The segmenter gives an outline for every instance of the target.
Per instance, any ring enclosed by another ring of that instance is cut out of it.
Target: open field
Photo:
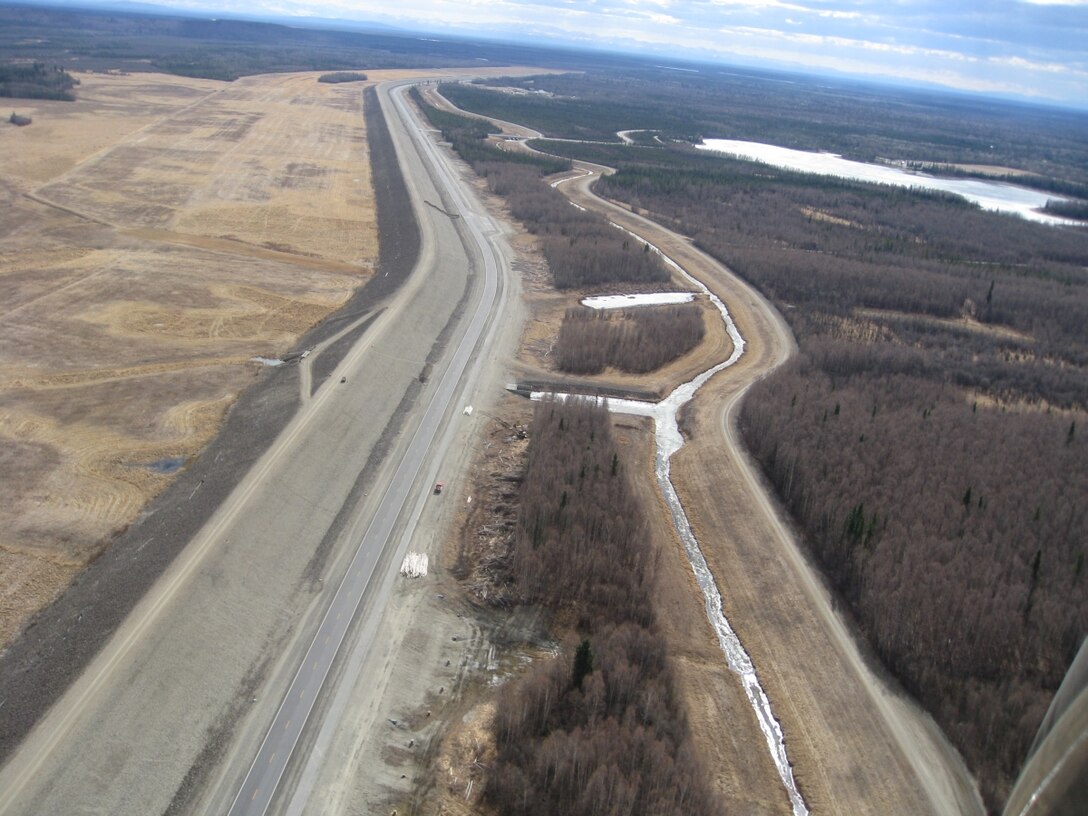
[[[170,474],[209,442],[236,396],[260,373],[253,356],[275,357],[289,349],[299,335],[342,304],[372,271],[377,244],[365,129],[358,87],[320,84],[312,74],[250,77],[232,84],[154,75],[83,74],[77,103],[37,101],[16,107],[34,118],[32,127],[0,129],[3,212],[0,245],[0,348],[0,433],[6,453],[0,460],[0,643],[7,644],[32,613],[50,601],[169,482]]]

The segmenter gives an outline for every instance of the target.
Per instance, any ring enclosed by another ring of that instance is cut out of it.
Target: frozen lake
[[[908,172],[898,168],[852,161],[830,153],[817,153],[752,142],[720,139],[705,139],[698,149],[762,162],[773,166],[796,171],[845,178],[859,181],[946,192],[961,196],[987,210],[1018,215],[1029,220],[1051,225],[1078,225],[1078,222],[1039,212],[1049,198],[1058,200],[1058,196],[1002,182],[975,179],[943,178]]]

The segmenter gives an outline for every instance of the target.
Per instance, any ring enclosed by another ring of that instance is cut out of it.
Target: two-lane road
[[[502,255],[489,241],[495,231],[487,218],[476,211],[456,172],[414,118],[404,98],[406,84],[381,89],[387,119],[393,111],[411,137],[411,146],[419,153],[453,210],[447,211],[463,220],[471,245],[465,249],[479,260],[483,288],[465,331],[428,404],[427,409],[390,483],[385,489],[381,502],[323,619],[230,809],[230,814],[264,814],[273,799],[304,728],[309,726],[317,695],[331,691],[323,687],[385,550],[394,543],[393,533],[415,491],[429,489],[430,481],[420,481],[425,461],[445,453],[434,446],[440,428],[460,404],[459,398],[466,389],[470,362],[484,350],[479,346],[491,321],[495,318]],[[410,528],[396,540],[411,536]]]

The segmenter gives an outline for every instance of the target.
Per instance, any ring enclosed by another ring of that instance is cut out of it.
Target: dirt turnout
[[[261,371],[254,356],[275,357],[289,349],[300,334],[342,304],[371,273],[378,247],[360,87],[317,83],[315,74],[248,77],[231,84],[166,76],[81,74],[79,101],[19,105],[35,122],[29,128],[0,128],[0,468],[0,648],[86,565],[211,438],[234,399]]]

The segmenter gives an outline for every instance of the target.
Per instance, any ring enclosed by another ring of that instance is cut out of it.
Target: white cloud
[[[927,48],[923,47],[896,43],[866,40],[829,35],[802,33],[755,27],[738,26],[719,28],[720,33],[761,37],[773,40],[784,40],[804,45],[824,47],[847,48],[908,56],[916,56],[945,59],[954,61],[977,62],[978,58],[961,52]]]
[[[148,0],[218,14],[228,11],[255,13],[277,11],[288,14],[379,21],[438,31],[516,38],[544,44],[548,40],[749,64],[772,63],[801,69],[828,70],[944,84],[963,89],[1040,95],[1088,106],[1088,53],[1076,37],[1088,27],[1088,0],[978,0],[940,5],[933,0],[606,0],[399,0],[394,4],[372,0]]]
[[[852,20],[861,19],[863,15],[859,12],[834,10],[811,10],[821,18]]]
[[[1008,57],[991,57],[986,60],[990,63],[1036,72],[1055,74],[1066,74],[1088,78],[1088,71],[1083,70],[1067,64],[1050,62],[1041,62],[1028,60],[1018,56],[1010,56]]]

